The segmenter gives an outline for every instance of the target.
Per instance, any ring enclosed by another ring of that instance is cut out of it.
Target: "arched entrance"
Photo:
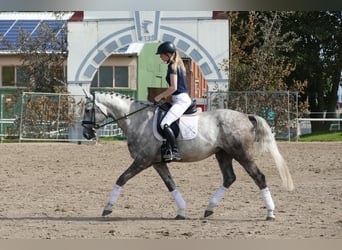
[[[74,93],[80,93],[73,86],[73,84],[83,83],[86,87],[90,83],[97,69],[105,59],[113,53],[130,44],[136,42],[142,42],[173,41],[177,48],[192,59],[200,68],[208,84],[209,90],[224,90],[228,89],[228,79],[220,70],[219,64],[229,56],[229,47],[228,20],[213,20],[211,11],[169,12],[153,11],[115,12],[116,11],[107,13],[85,12],[84,19],[80,22],[69,22],[68,27],[69,31],[68,36],[69,51],[68,62],[68,76],[69,92]]]

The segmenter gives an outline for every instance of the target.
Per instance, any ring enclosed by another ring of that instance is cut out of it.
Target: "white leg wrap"
[[[272,214],[275,207],[275,206],[269,190],[268,187],[265,188],[261,190],[262,197],[264,201],[266,207],[268,211],[272,211]]]
[[[117,185],[114,186],[109,199],[108,203],[112,205],[115,204],[121,192],[121,187]]]
[[[175,200],[178,207],[178,215],[185,216],[185,209],[186,205],[184,199],[182,197],[180,192],[176,189],[175,190],[171,192],[171,194],[174,199]]]
[[[211,198],[208,206],[206,210],[210,211],[214,210],[213,209],[218,203],[222,198],[224,195],[228,190],[228,189],[223,186],[220,186]]]

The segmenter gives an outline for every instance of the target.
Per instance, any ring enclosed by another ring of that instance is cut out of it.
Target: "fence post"
[[[23,92],[21,98],[22,98],[21,109],[20,120],[19,135],[19,143],[21,143],[22,137],[23,120],[23,114],[24,104],[25,96],[25,92]]]
[[[287,110],[288,116],[287,114],[288,120],[288,141],[292,140],[291,139],[291,129],[290,114],[290,93],[291,92],[287,91]]]

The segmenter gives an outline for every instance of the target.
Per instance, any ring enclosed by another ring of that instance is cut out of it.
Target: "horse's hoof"
[[[213,211],[209,210],[205,210],[204,217],[208,217],[213,214]]]
[[[266,219],[266,221],[274,221],[275,219],[275,217],[273,216],[267,216]]]
[[[104,216],[108,215],[112,213],[112,205],[109,203],[107,203],[103,211],[102,216]]]
[[[185,220],[185,216],[179,215],[178,214],[175,218],[175,220]]]
[[[103,210],[102,217],[103,215],[103,217],[108,215],[112,213],[112,210]]]
[[[104,216],[108,215],[112,213],[112,205],[109,203],[108,202],[104,208],[102,215],[103,216]]]

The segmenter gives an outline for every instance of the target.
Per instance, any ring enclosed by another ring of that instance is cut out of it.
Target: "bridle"
[[[126,119],[130,116],[143,110],[150,106],[151,105],[146,104],[144,107],[134,111],[117,119],[113,119],[111,116],[112,120],[107,122],[106,122],[102,124],[97,124],[96,121],[96,107],[105,117],[105,119],[109,118],[109,117],[101,108],[96,105],[95,100],[95,93],[92,94],[93,99],[92,101],[91,116],[91,120],[89,121],[82,121],[81,125],[86,128],[88,129],[90,128],[84,125],[92,125],[93,129],[98,129],[110,124],[115,123],[121,120]]]

